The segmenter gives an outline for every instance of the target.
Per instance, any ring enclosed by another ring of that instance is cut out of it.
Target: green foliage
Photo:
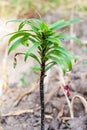
[[[18,47],[22,45],[27,47],[28,48],[26,52],[24,53],[18,53],[16,54],[14,60],[15,58],[15,66],[16,64],[16,56],[20,54],[24,54],[24,58],[25,62],[27,60],[29,56],[35,59],[38,63],[40,67],[36,68],[34,67],[33,69],[37,71],[40,71],[41,65],[41,61],[44,61],[45,63],[45,71],[49,70],[52,67],[57,64],[59,64],[61,67],[64,73],[66,73],[67,70],[71,70],[72,68],[72,59],[75,59],[75,56],[67,50],[63,48],[62,40],[64,39],[67,40],[71,40],[71,39],[76,41],[76,42],[80,43],[80,41],[79,39],[75,37],[65,36],[61,34],[61,35],[57,32],[54,30],[58,30],[62,28],[71,25],[69,24],[74,24],[81,21],[82,20],[73,20],[67,21],[61,20],[55,23],[50,25],[45,23],[44,22],[37,19],[30,19],[26,20],[11,20],[11,22],[20,22],[19,26],[17,31],[9,35],[11,35],[11,36],[9,40],[9,46],[8,54],[9,54],[13,51]],[[28,25],[30,29],[28,30],[23,30],[23,26],[27,24]],[[43,58],[42,56],[43,50],[45,54]],[[37,55],[33,52],[36,50],[37,50]],[[29,45],[31,41],[32,44],[31,48]]]
[[[22,75],[21,80],[20,78],[21,84],[24,88],[25,87],[27,83],[26,78],[26,73],[23,72]]]

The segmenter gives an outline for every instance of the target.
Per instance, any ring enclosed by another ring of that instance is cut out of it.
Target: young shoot
[[[38,62],[38,67],[34,67],[34,72],[35,70],[40,72],[40,81],[39,83],[40,93],[41,113],[41,130],[45,130],[45,125],[44,106],[44,79],[46,75],[46,72],[53,67],[53,66],[58,64],[61,67],[64,74],[72,69],[72,60],[75,59],[75,56],[70,52],[63,47],[62,41],[63,39],[68,40],[73,40],[80,43],[80,41],[78,38],[64,35],[61,34],[63,33],[57,30],[59,30],[70,25],[70,24],[74,24],[79,22],[82,20],[73,20],[67,21],[61,20],[56,22],[52,24],[47,24],[43,21],[41,21],[37,19],[31,18],[33,19],[23,20],[13,20],[9,22],[19,22],[18,30],[15,32],[9,35],[11,35],[11,36],[9,40],[9,47],[8,54],[9,54],[14,51],[14,50],[20,46],[25,46],[27,47],[27,51],[25,52],[17,52],[14,57],[14,67],[16,66],[17,62],[17,61],[16,57],[19,55],[24,55],[24,61],[27,61],[29,57],[31,57],[36,61]],[[22,28],[26,25],[30,26],[29,27],[29,29],[24,29]],[[29,46],[30,43],[32,43],[32,46]],[[35,51],[36,49],[37,53],[36,55]]]

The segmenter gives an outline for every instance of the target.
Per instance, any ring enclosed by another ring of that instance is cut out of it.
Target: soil
[[[1,95],[0,100],[0,130],[40,130],[40,112],[39,105],[40,107],[39,94],[39,88],[34,90],[31,94],[27,95],[22,99],[18,105],[14,106],[15,100],[19,94],[29,90],[31,85],[34,83],[33,78],[36,79],[35,75],[31,76],[31,72],[29,68],[34,64],[30,58],[29,63],[25,64],[27,65],[21,63],[23,63],[22,59],[23,59],[21,56],[17,69],[15,70],[12,69],[12,61],[13,55],[7,60],[9,60],[8,65],[8,73],[10,92],[5,92]],[[54,95],[45,106],[45,130],[87,130],[87,115],[85,111],[84,107],[82,103],[79,99],[76,99],[74,103],[74,119],[63,120],[62,117],[70,117],[70,113],[69,108],[64,95],[62,91],[60,90],[53,94]],[[74,65],[72,71],[65,76],[65,80],[69,87],[71,92],[71,94],[69,98],[70,102],[75,95],[79,95],[83,97],[87,100],[87,65],[83,63],[87,57],[87,53],[83,51],[83,49],[78,44],[74,43],[73,42],[73,46],[69,45],[66,41],[63,42],[65,42],[64,46],[69,49],[71,49],[72,47],[73,52],[77,55],[78,59],[77,63]],[[59,82],[60,82],[58,70],[54,67],[51,71],[49,80],[47,88],[45,94],[45,98],[46,100],[49,95],[49,93],[55,89],[55,86],[59,87]],[[86,40],[87,33],[86,28],[87,24],[87,20],[85,19],[84,23],[81,23],[75,28],[76,34],[82,40]],[[28,84],[24,87],[20,86],[19,83],[21,77],[21,73],[22,73],[25,72],[28,74],[30,84]],[[53,23],[51,22],[56,21],[57,17],[55,16],[59,15],[54,13],[46,15],[44,18],[48,23]],[[3,46],[0,50],[4,49],[1,52],[0,59],[2,61],[6,46],[5,40]],[[64,111],[61,117],[59,115],[64,105]],[[10,112],[16,113],[14,112],[19,112],[14,115]],[[5,115],[9,113],[11,114],[7,115]],[[14,29],[11,30],[15,30],[16,26]],[[86,48],[87,47],[83,48],[86,49]],[[25,112],[22,111],[25,110]],[[11,27],[13,26],[12,24]]]

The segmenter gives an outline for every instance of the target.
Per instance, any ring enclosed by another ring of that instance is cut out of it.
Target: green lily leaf
[[[50,55],[53,55],[59,57],[59,58],[64,60],[64,61],[67,65],[70,71],[72,68],[72,64],[70,59],[68,55],[67,54],[67,53],[64,54],[62,53],[58,50],[52,50],[50,53]]]
[[[48,59],[50,59],[54,62],[58,64],[59,64],[62,69],[64,74],[66,73],[66,69],[67,67],[65,65],[64,61],[62,59],[54,57],[55,56],[48,56]]]
[[[35,54],[31,53],[28,55],[33,58],[40,64],[41,64],[39,59]],[[26,58],[25,61],[27,60]]]
[[[56,62],[51,62],[46,68],[45,70],[47,71],[53,67],[53,66],[57,64]]]
[[[26,20],[10,20],[6,22],[6,24],[10,22],[24,22]]]
[[[69,36],[60,36],[58,37],[61,41],[62,39],[67,40],[73,40],[81,45],[82,45],[82,44],[81,40],[75,37]]]
[[[82,20],[75,19],[77,20],[73,20],[67,21],[65,22],[64,20],[56,22],[57,23],[52,24],[49,28],[53,30],[55,30],[63,28],[70,25],[70,24],[74,24],[80,22],[82,22]]]
[[[20,39],[16,40],[18,41],[15,41],[13,45],[9,48],[8,53],[9,54],[13,51],[18,47],[21,45],[22,39],[21,37]]]
[[[29,55],[31,55],[34,50],[40,46],[40,43],[38,42],[36,42],[32,47],[28,49],[29,50],[25,53],[25,57],[24,60],[26,61]]]
[[[37,67],[31,67],[32,70],[36,72],[40,72],[41,70],[41,68]]]
[[[24,26],[25,25],[23,21],[19,26],[18,29],[19,32]]]
[[[22,36],[23,38],[23,36],[28,37],[29,35],[29,33],[25,32],[19,32],[15,34],[10,38],[8,43],[10,44],[12,41]]]

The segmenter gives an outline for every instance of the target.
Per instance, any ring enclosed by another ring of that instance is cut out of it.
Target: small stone
[[[46,114],[52,114],[52,107],[49,103],[47,106],[46,104],[45,113]]]
[[[87,130],[87,114],[86,114],[82,116],[78,118],[78,117],[73,119],[73,120],[68,121],[69,125],[70,123],[71,129],[72,130]]]
[[[61,88],[58,92],[57,96],[59,97],[64,96],[64,94]]]
[[[8,117],[7,119],[7,123],[10,124],[8,125],[15,124],[16,119],[15,121],[14,117]]]
[[[50,101],[52,105],[52,107],[56,108],[59,112],[60,111],[62,107],[66,100],[64,95],[63,97],[59,98],[55,98],[51,101]]]
[[[60,126],[61,122],[60,120],[56,119],[54,119],[51,123],[48,129],[49,130],[58,130]]]
[[[34,113],[34,117],[39,118],[41,115],[39,111],[37,111]]]
[[[33,125],[33,127],[36,127],[40,125],[40,118],[33,117],[31,120],[31,122]]]

